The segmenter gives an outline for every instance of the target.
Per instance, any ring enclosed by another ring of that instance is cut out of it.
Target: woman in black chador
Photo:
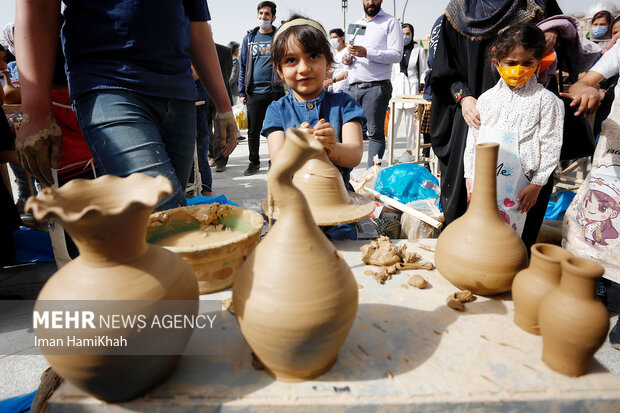
[[[467,198],[463,168],[463,156],[469,127],[479,127],[480,120],[475,101],[481,94],[495,85],[499,79],[499,75],[490,63],[487,50],[498,31],[514,23],[531,21],[535,23],[549,16],[562,13],[555,0],[451,0],[446,10],[441,29],[430,81],[433,92],[431,116],[431,139],[432,147],[439,160],[441,176],[441,204],[447,224],[461,216],[467,208]]]

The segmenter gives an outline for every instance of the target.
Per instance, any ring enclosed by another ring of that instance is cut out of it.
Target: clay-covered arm
[[[25,169],[40,180],[45,185],[51,185],[53,181],[51,167],[59,168],[62,136],[52,114],[51,94],[52,80],[56,54],[56,47],[59,34],[60,0],[17,0],[16,7],[15,38],[16,56],[19,63],[20,85],[24,118],[16,138],[16,147],[20,162]]]

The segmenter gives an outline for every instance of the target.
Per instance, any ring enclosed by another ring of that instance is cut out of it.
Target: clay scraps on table
[[[235,314],[234,305],[233,307],[233,302],[232,298],[228,298],[222,301],[222,306],[224,310],[228,311],[233,314]]]
[[[385,236],[381,236],[369,244],[363,245],[360,249],[362,252],[362,260],[365,264],[378,266],[380,270],[376,271],[369,270],[365,271],[365,275],[372,275],[379,283],[384,284],[387,280],[391,279],[391,275],[400,271],[417,269],[434,270],[433,263],[422,263],[418,262],[421,257],[418,253],[407,252],[407,246],[404,244],[397,247],[393,245],[389,237]]]
[[[464,303],[475,301],[477,297],[473,295],[471,291],[467,290],[456,292],[450,295],[446,298],[446,302],[447,306],[458,311],[465,311]]]

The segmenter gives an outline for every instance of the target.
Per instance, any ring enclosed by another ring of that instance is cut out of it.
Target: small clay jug
[[[484,143],[476,146],[475,182],[470,204],[465,214],[447,226],[440,235],[437,242],[435,256],[435,263],[440,273],[453,284],[459,288],[481,295],[494,295],[510,290],[514,276],[527,265],[527,252],[525,246],[515,231],[499,215],[496,198],[496,168],[499,145],[495,143]]]
[[[288,381],[310,380],[323,374],[332,367],[354,321],[358,304],[357,284],[350,269],[342,257],[314,222],[307,202],[300,190],[292,184],[293,173],[309,158],[320,154],[323,149],[322,144],[311,135],[292,128],[287,130],[285,142],[280,155],[273,163],[268,178],[269,195],[280,212],[279,218],[265,237],[247,259],[235,277],[233,289],[233,305],[243,335],[270,375],[279,380]]]
[[[538,243],[531,246],[531,259],[529,267],[516,274],[512,286],[512,294],[515,310],[514,322],[524,330],[535,335],[540,335],[538,315],[540,303],[546,294],[559,285],[561,276],[561,261],[572,256],[570,252],[558,246],[550,244]]]
[[[75,242],[80,252],[79,256],[57,271],[45,284],[38,297],[35,307],[49,305],[46,300],[112,300],[121,308],[123,300],[144,301],[141,314],[156,314],[155,303],[161,300],[188,300],[185,315],[196,315],[198,308],[198,285],[192,270],[182,258],[164,248],[146,243],[146,232],[149,215],[160,200],[172,194],[172,184],[163,175],[156,178],[137,173],[124,178],[108,175],[92,180],[74,180],[57,189],[45,188],[35,197],[29,197],[25,210],[31,211],[38,221],[50,216],[59,221]],[[172,333],[166,337],[166,355],[81,354],[69,351],[65,354],[48,354],[42,350],[53,370],[65,379],[96,398],[108,401],[129,400],[142,394],[161,382],[173,371],[193,331],[186,329]],[[130,344],[142,338],[140,330],[132,328],[117,328],[113,330],[102,330],[97,323],[92,335],[123,336]],[[35,332],[41,338],[54,335],[52,328]]]
[[[21,104],[21,90],[14,86],[10,78],[10,73],[7,71],[3,73],[5,79],[4,94],[4,104]]]
[[[543,341],[542,359],[551,369],[568,376],[579,376],[584,373],[595,353],[604,342],[609,328],[609,316],[604,304],[597,299],[595,294],[597,283],[604,272],[604,268],[599,264],[584,258],[570,257],[561,262],[562,275],[559,286],[547,294],[543,299],[540,305],[539,314],[540,329]]]

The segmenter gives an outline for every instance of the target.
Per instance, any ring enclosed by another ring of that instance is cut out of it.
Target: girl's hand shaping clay
[[[321,119],[315,126],[314,133],[318,141],[322,143],[327,152],[328,158],[338,141],[336,134],[336,132],[330,123],[326,122],[325,119]]]
[[[521,192],[519,196],[517,197],[517,201],[520,201],[520,204],[517,210],[522,213],[527,213],[535,204],[537,200],[540,191],[543,187],[533,184],[528,184]]]

